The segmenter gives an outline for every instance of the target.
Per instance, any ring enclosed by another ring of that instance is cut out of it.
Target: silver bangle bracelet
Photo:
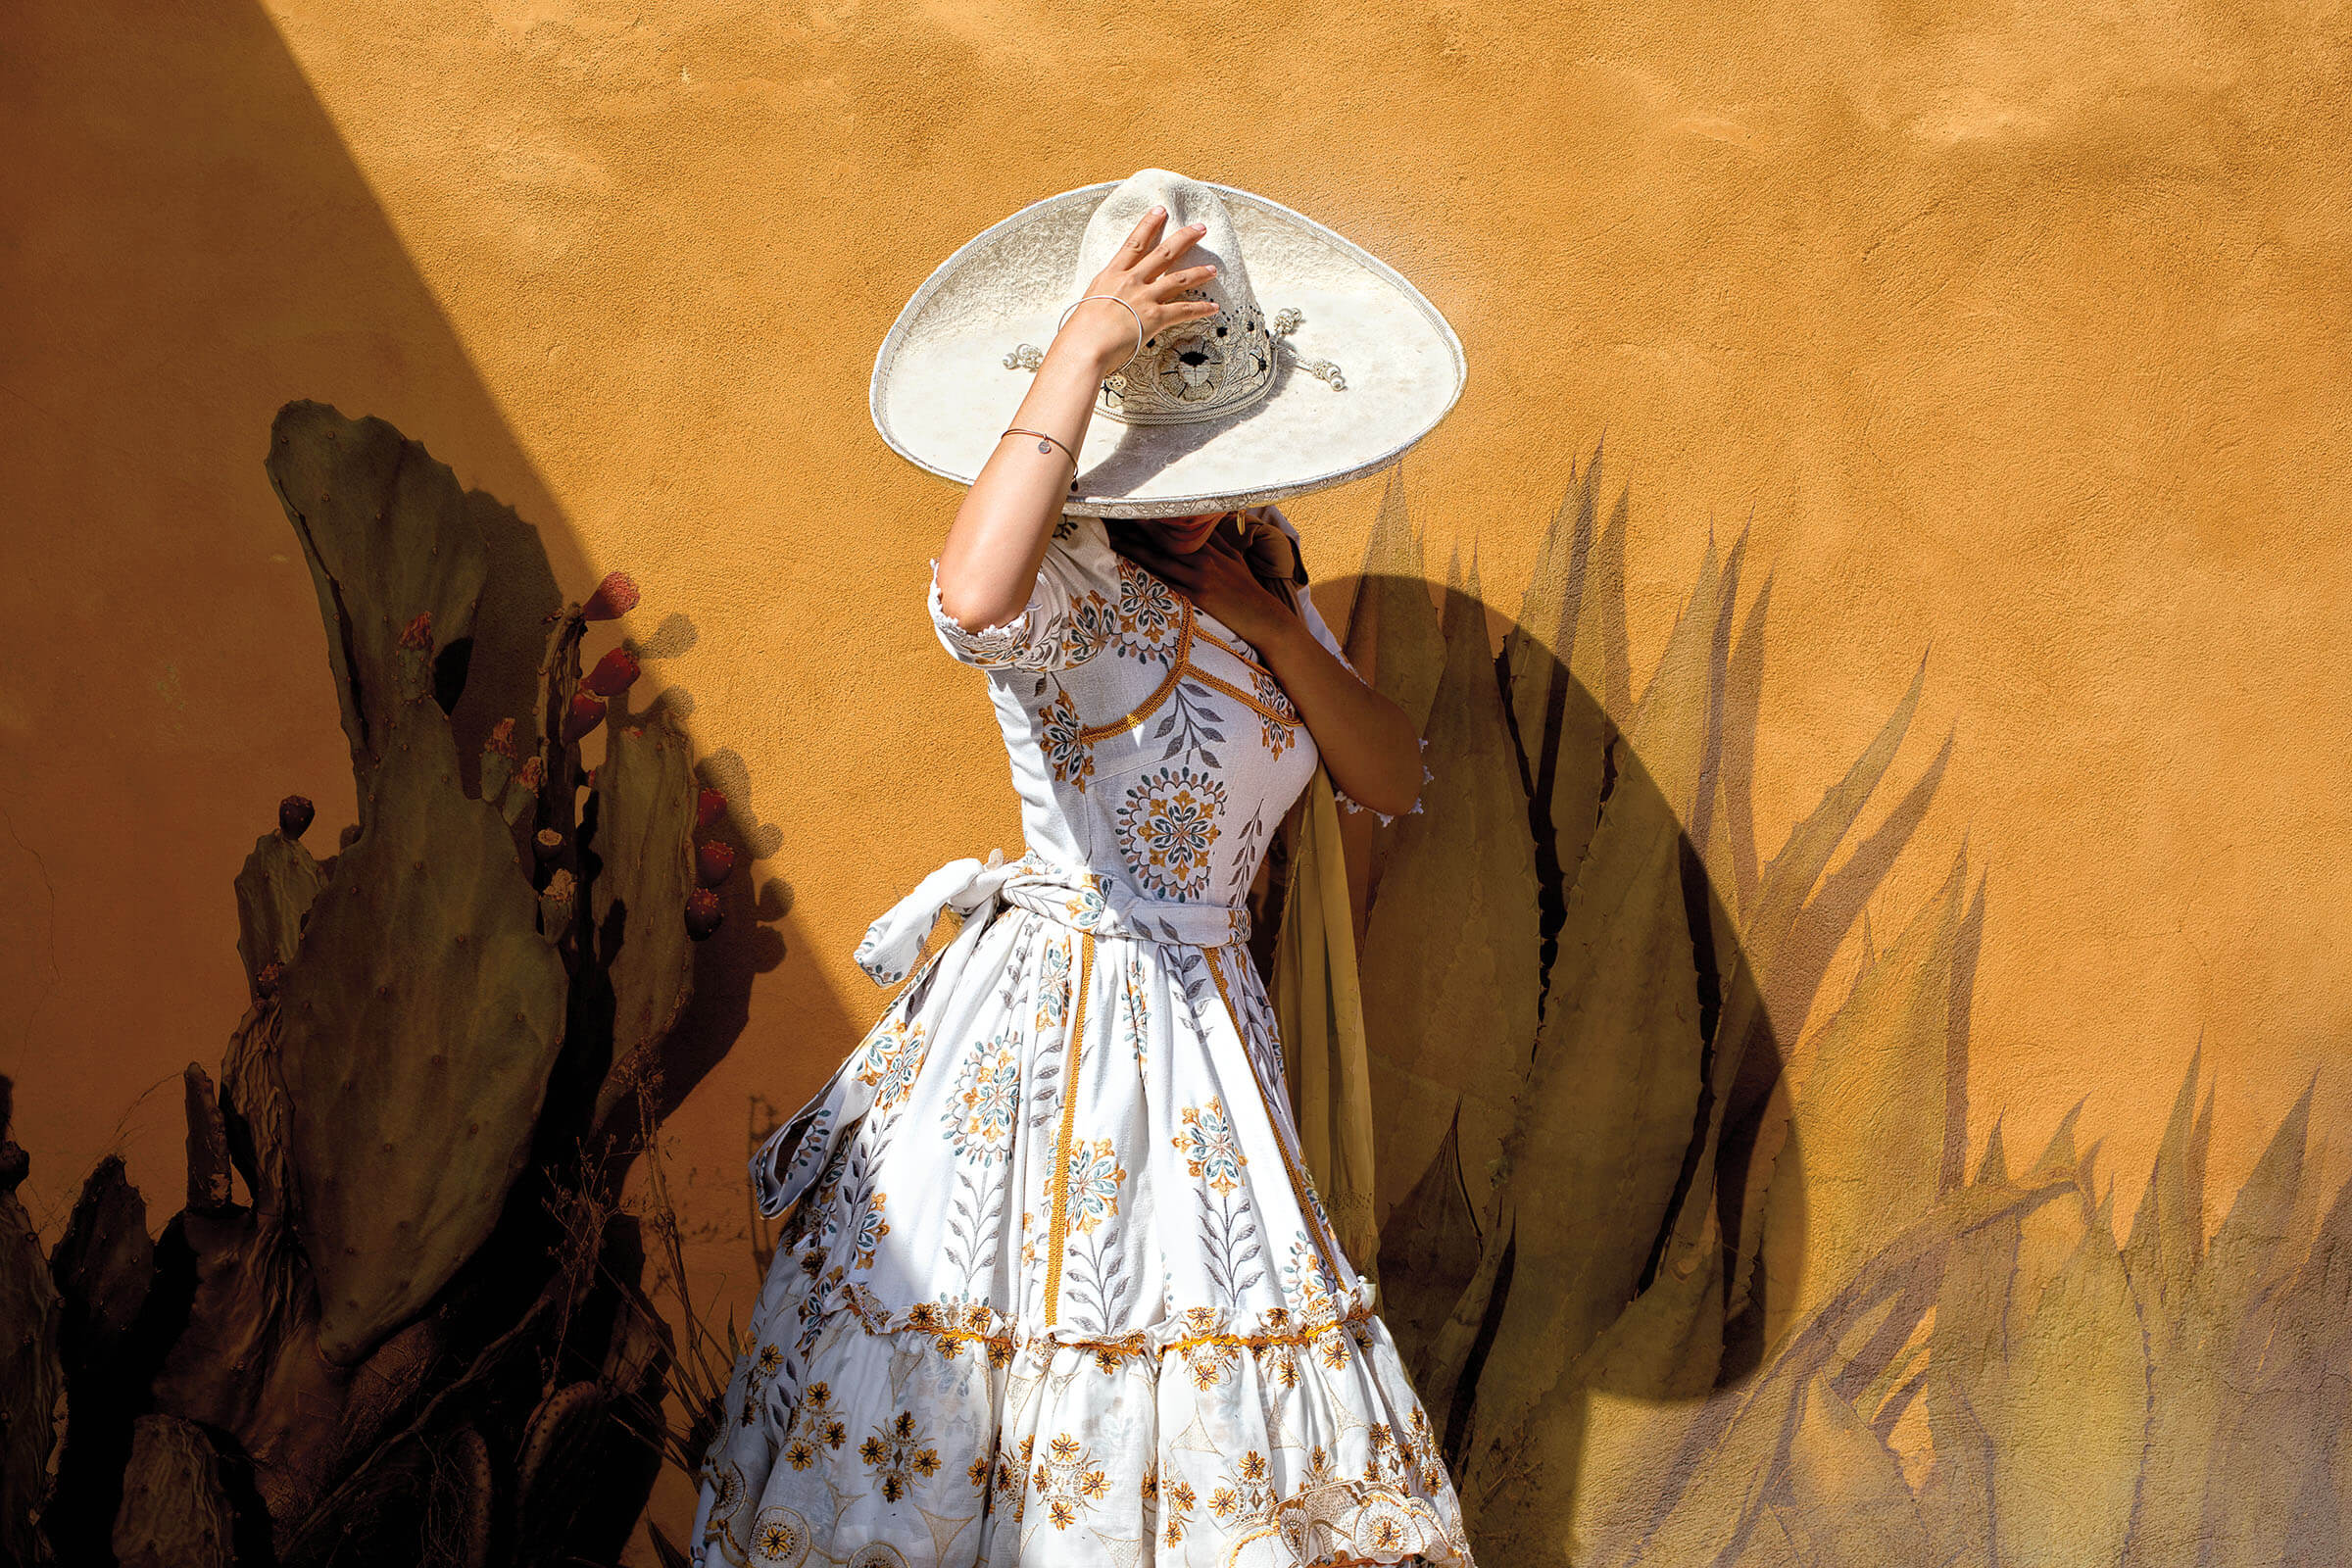
[[[1130,356],[1130,361],[1141,352],[1145,342],[1145,333],[1139,311],[1129,302],[1118,296],[1110,294],[1090,294],[1071,304],[1062,314],[1056,324],[1056,334],[1066,321],[1068,317],[1080,305],[1091,299],[1100,298],[1110,300],[1129,310],[1135,320],[1137,339],[1136,350]]]

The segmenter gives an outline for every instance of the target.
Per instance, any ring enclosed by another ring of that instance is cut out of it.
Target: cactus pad
[[[688,742],[662,707],[642,716],[609,727],[606,756],[596,774],[595,849],[602,864],[591,886],[591,916],[598,956],[609,964],[614,1006],[612,1067],[598,1096],[594,1114],[600,1124],[633,1093],[635,1080],[674,1025],[692,993],[692,949],[682,912],[697,884],[691,844],[698,793]]]
[[[302,400],[283,407],[273,421],[268,471],[305,551],[328,631],[329,656],[365,811],[368,778],[383,756],[390,711],[396,706],[401,636],[418,615],[428,615],[439,647],[467,638],[488,572],[488,548],[452,472],[380,418],[348,419],[326,405]]]
[[[487,1236],[513,1181],[522,1168],[563,1029],[566,979],[562,961],[538,932],[538,898],[516,861],[513,840],[496,809],[464,794],[448,723],[427,697],[399,711],[384,763],[375,773],[363,836],[342,856],[311,917],[280,996],[280,1068],[291,1107],[292,1161],[300,1189],[297,1224],[321,1285],[321,1348],[333,1361],[351,1363],[420,1308]]]
[[[322,867],[302,843],[278,830],[262,835],[233,882],[238,915],[238,948],[254,997],[264,993],[261,974],[266,965],[289,963],[297,951],[303,919],[326,880]]]
[[[219,1459],[201,1427],[180,1417],[151,1414],[139,1417],[133,1428],[132,1450],[113,1536],[114,1552],[122,1568],[229,1568],[233,1560],[232,1515],[221,1486]]]

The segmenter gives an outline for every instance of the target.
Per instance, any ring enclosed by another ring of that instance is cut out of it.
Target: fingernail
[[[1150,211],[1150,216],[1164,216],[1166,210],[1164,206],[1154,205]]]

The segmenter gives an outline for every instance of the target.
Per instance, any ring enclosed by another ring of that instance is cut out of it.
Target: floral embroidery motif
[[[911,1410],[900,1412],[888,1425],[879,1426],[860,1446],[859,1458],[876,1473],[884,1498],[894,1503],[906,1496],[915,1479],[932,1475],[940,1465],[939,1453],[920,1429]]]
[[[1059,1025],[1065,1017],[1070,995],[1069,974],[1071,956],[1069,944],[1064,940],[1049,943],[1042,957],[1037,991],[1038,1003],[1035,1017],[1036,1026],[1041,1032]]]
[[[1097,1139],[1090,1147],[1082,1143],[1071,1148],[1068,1157],[1067,1223],[1079,1233],[1088,1234],[1116,1214],[1118,1189],[1129,1173],[1117,1164],[1111,1140]]]
[[[874,1265],[875,1251],[881,1238],[889,1233],[890,1227],[883,1215],[886,1194],[876,1190],[860,1212],[853,1244],[855,1251],[855,1268],[869,1269]]]
[[[778,1505],[761,1509],[755,1525],[752,1538],[753,1547],[762,1561],[798,1564],[808,1549],[810,1539],[805,1519],[792,1509]]]
[[[1181,901],[1200,897],[1207,885],[1211,849],[1220,832],[1217,822],[1225,804],[1225,786],[1213,777],[1196,774],[1186,767],[1165,767],[1140,776],[1130,787],[1115,815],[1121,846],[1140,881],[1150,892]]]
[[[1032,1482],[1033,1490],[1046,1500],[1049,1520],[1058,1529],[1067,1529],[1088,1509],[1108,1494],[1109,1485],[1105,1470],[1098,1465],[1079,1440],[1065,1433],[1056,1436],[1050,1442],[1047,1455],[1036,1462]]]
[[[1197,1495],[1189,1483],[1179,1477],[1161,1488],[1161,1511],[1164,1522],[1162,1537],[1165,1544],[1172,1546],[1181,1544],[1191,1515],[1197,1506]]]
[[[781,1455],[796,1470],[806,1470],[817,1459],[819,1446],[837,1450],[846,1443],[847,1428],[833,1404],[830,1387],[826,1382],[816,1382],[805,1392],[801,1405],[796,1411]]]
[[[1224,1476],[1209,1497],[1208,1507],[1221,1520],[1231,1524],[1246,1520],[1271,1518],[1277,1497],[1269,1482],[1269,1466],[1265,1455],[1250,1449],[1244,1454],[1234,1471]]]
[[[1083,722],[1066,692],[1057,690],[1050,703],[1040,712],[1040,749],[1057,782],[1070,785],[1083,792],[1094,771],[1093,748],[1082,738]]]
[[[965,1057],[943,1120],[951,1147],[960,1161],[986,1166],[1007,1155],[1019,1105],[1020,1070],[1014,1039],[1007,1033],[1003,1033]]]
[[[1204,1106],[1185,1106],[1180,1113],[1186,1129],[1171,1141],[1186,1156],[1189,1176],[1204,1179],[1213,1190],[1222,1193],[1232,1192],[1243,1183],[1242,1168],[1248,1163],[1219,1097],[1212,1096]]]
[[[1116,623],[1110,603],[1098,591],[1089,589],[1084,596],[1071,602],[1057,628],[1057,662],[1063,667],[1077,665],[1098,653]]]
[[[1252,667],[1251,688],[1262,707],[1257,710],[1267,750],[1278,757],[1297,742],[1298,713],[1286,692],[1267,670]],[[1265,709],[1270,709],[1284,716],[1279,719]]]
[[[866,1062],[858,1074],[860,1082],[877,1087],[873,1102],[875,1110],[888,1110],[903,1102],[910,1092],[924,1055],[926,1026],[893,1015],[868,1039],[865,1048]]]
[[[1184,608],[1175,593],[1164,581],[1124,557],[1118,557],[1115,564],[1120,580],[1113,644],[1116,654],[1142,662],[1164,665],[1176,655]]]

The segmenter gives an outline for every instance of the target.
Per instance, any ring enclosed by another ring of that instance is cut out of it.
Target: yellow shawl
[[[1347,867],[1333,787],[1319,762],[1305,793],[1296,831],[1288,887],[1277,935],[1272,997],[1305,1162],[1349,1261],[1360,1275],[1376,1277],[1378,1235],[1375,1223],[1372,1118],[1368,1064]]]

